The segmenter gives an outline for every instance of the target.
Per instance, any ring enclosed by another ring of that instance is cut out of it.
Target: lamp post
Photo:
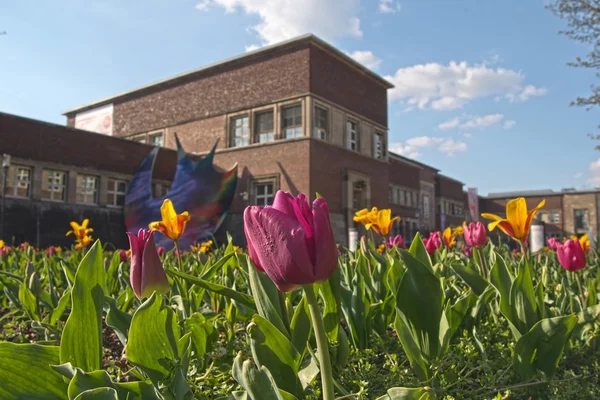
[[[8,172],[11,162],[11,158],[9,154],[2,154],[2,167],[3,171],[2,178],[1,194],[0,215],[0,238],[2,238],[4,233],[4,218],[5,200],[5,196],[6,184]]]

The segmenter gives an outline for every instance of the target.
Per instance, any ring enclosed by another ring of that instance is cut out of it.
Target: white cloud
[[[418,158],[421,154],[421,150],[427,148],[435,148],[442,153],[451,156],[458,152],[463,152],[467,150],[468,146],[466,143],[455,140],[451,138],[424,136],[417,136],[419,137],[414,137],[407,140],[403,143],[392,143],[390,146],[390,151],[403,155],[410,158]]]
[[[503,127],[504,129],[508,130],[512,128],[516,125],[516,121],[514,120],[506,120],[505,122],[504,120]]]
[[[400,68],[392,75],[385,78],[396,86],[390,92],[390,99],[399,100],[422,109],[429,107],[437,110],[462,108],[467,102],[480,98],[489,97],[505,98],[511,101],[525,101],[531,97],[545,94],[547,89],[525,84],[525,76],[520,72],[509,69],[482,64],[472,64],[452,61],[447,65],[436,63],[421,64]]]
[[[358,62],[362,64],[366,67],[372,70],[376,70],[380,65],[382,60],[374,55],[371,51],[356,51],[347,54],[351,57]]]
[[[456,117],[454,118],[449,120],[438,125],[438,128],[442,130],[452,129],[458,127],[460,123],[460,117]]]
[[[464,133],[463,136],[464,137],[468,139],[471,139],[472,138],[472,134],[470,133]]]
[[[197,4],[196,5],[196,9],[197,9],[201,11],[206,11],[208,10],[208,6],[210,2],[210,0],[199,0]]]
[[[495,113],[497,114],[490,114],[483,116],[478,116],[472,117],[459,126],[463,129],[481,129],[489,127],[498,123],[504,118],[504,114]]]
[[[259,17],[260,22],[250,28],[257,33],[264,45],[272,44],[308,33],[313,33],[329,41],[334,41],[339,38],[346,37],[363,37],[358,16],[360,0],[341,0],[333,1],[311,0],[304,0],[301,5],[295,0],[202,0],[197,4],[197,8],[204,9],[210,4],[215,4],[224,8],[226,12],[230,13],[240,9],[247,14]]]
[[[442,143],[438,148],[439,151],[449,156],[453,156],[456,152],[465,152],[469,146],[464,142],[456,141],[450,137]]]
[[[591,185],[595,187],[599,187],[600,185],[600,158],[590,163],[589,170],[589,178],[588,180]]]
[[[583,177],[583,173],[579,172],[580,173],[576,173],[574,176],[574,179],[579,179]]]
[[[256,44],[246,45],[245,48],[246,52],[250,52],[258,49],[262,46],[254,45]]]
[[[379,5],[379,12],[384,13],[395,13],[401,9],[401,5],[393,0],[380,0]]]

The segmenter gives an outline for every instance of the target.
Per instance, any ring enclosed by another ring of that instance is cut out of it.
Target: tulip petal
[[[157,293],[166,294],[171,288],[162,264],[158,255],[152,231],[148,235],[145,239],[145,244],[143,248],[142,263],[141,288],[141,298],[149,297],[155,290]]]
[[[261,272],[265,272],[263,268],[260,264],[260,260],[259,260],[255,249],[249,236],[246,223],[244,223],[244,232],[246,237],[248,252],[249,257],[253,262],[257,270]],[[249,209],[256,209],[254,212],[262,208],[258,206],[248,206],[244,212],[244,221],[246,221],[246,213],[250,213]]]
[[[338,254],[335,240],[331,226],[329,215],[328,203],[322,198],[317,198],[313,203],[312,216],[313,214],[315,236],[314,237],[315,262],[313,272],[317,281],[322,281],[328,279],[337,267]]]
[[[272,207],[285,214],[291,216],[295,215],[293,204],[295,199],[291,194],[280,190],[276,194],[273,202]]]
[[[542,200],[527,216],[525,223],[525,228],[524,235],[527,236],[529,232],[530,226],[533,219],[538,210],[542,208],[545,204],[545,200]]]
[[[244,219],[248,241],[254,248],[258,262],[264,271],[281,291],[289,291],[298,285],[315,283],[314,269],[306,245],[304,228],[294,219],[271,207],[262,208],[256,207],[250,207],[245,210]]]
[[[137,297],[141,299],[142,273],[142,258],[140,253],[140,249],[137,237],[132,232],[127,232],[130,244],[131,253],[132,255],[131,259],[130,276],[130,283],[133,290]]]
[[[515,235],[514,238],[521,239],[527,235],[527,227],[528,213],[527,206],[525,198],[521,197],[519,198],[510,200],[506,206],[506,219],[512,227]]]

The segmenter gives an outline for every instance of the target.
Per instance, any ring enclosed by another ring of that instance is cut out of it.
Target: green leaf
[[[103,289],[105,282],[105,272],[102,258],[103,253],[100,241],[96,241],[82,260],[77,270],[71,294],[72,302],[71,311],[64,328],[61,341],[60,364],[70,362],[74,367],[78,367],[86,371],[93,371],[101,368],[102,356],[102,314],[104,299]]]
[[[118,307],[115,299],[105,295],[104,302],[105,300],[104,307],[106,314],[105,321],[108,326],[112,328],[123,345],[126,346],[127,344],[128,333],[131,324],[132,316],[120,310]]]
[[[68,393],[69,399],[74,399],[80,394],[91,389],[102,388],[114,388],[110,377],[106,371],[102,370],[94,371],[87,373],[78,368],[75,369],[75,374],[71,380],[68,387]]]
[[[455,272],[473,291],[477,296],[481,295],[489,285],[488,281],[485,280],[478,272],[473,269],[457,263],[454,263],[450,265]]]
[[[119,267],[121,263],[121,259],[119,251],[115,251],[111,260],[111,262],[107,270],[106,287],[106,292],[109,294],[117,293],[119,289]]]
[[[324,325],[330,342],[334,342],[337,340],[341,317],[341,273],[338,267],[335,272],[330,276],[328,280],[318,285],[324,305],[323,314]]]
[[[513,282],[513,277],[508,269],[504,260],[500,255],[496,255],[496,260],[490,272],[490,282],[496,289],[500,297],[500,310],[507,320],[514,337],[517,341],[522,336],[522,328],[512,304],[511,289]]]
[[[291,323],[292,339],[291,341],[294,347],[301,353],[305,351],[307,343],[311,334],[311,323],[307,301],[305,295],[304,295],[295,310]]]
[[[211,342],[217,339],[217,333],[213,325],[209,322],[206,319],[201,313],[193,313],[184,323],[187,331],[191,332],[192,342],[198,359],[202,359],[207,351],[211,349]]]
[[[437,398],[434,393],[432,389],[428,387],[418,388],[412,388],[397,387],[388,389],[387,394],[381,397],[377,398],[377,400],[434,400]]]
[[[511,304],[518,320],[512,322],[519,328],[521,334],[527,333],[539,319],[537,311],[537,306],[535,292],[532,281],[531,265],[526,260],[520,267],[516,278],[511,287],[510,294]]]
[[[513,361],[517,372],[524,380],[531,378],[535,373],[536,368],[546,373],[549,377],[553,376],[568,339],[578,320],[576,315],[566,316],[544,319],[536,323],[531,330],[522,336],[516,343]]]
[[[341,285],[342,292],[341,301],[343,314],[350,329],[351,336],[354,346],[361,350],[367,348],[369,334],[366,323],[367,315],[367,308],[365,302],[363,278],[360,274],[356,274],[352,280],[351,289]]]
[[[286,337],[290,338],[290,334],[283,321],[281,305],[279,298],[279,292],[277,288],[267,275],[256,270],[248,257],[248,272],[250,285],[258,313],[264,318],[268,320],[283,333]]]
[[[476,298],[470,290],[458,298],[453,305],[448,304],[445,311],[445,315],[447,319],[448,327],[448,332],[444,335],[443,348],[447,349],[451,339],[455,335],[465,316],[476,300]]]
[[[229,288],[225,286],[206,281],[188,274],[171,269],[167,272],[172,275],[178,276],[196,285],[212,292],[217,293],[232,299],[256,311],[256,306],[252,297],[248,295]]]
[[[71,303],[71,289],[66,289],[60,299],[56,308],[52,312],[50,318],[49,325],[55,325],[62,316],[67,308]]]
[[[405,316],[398,311],[394,323],[394,327],[402,345],[404,351],[410,363],[412,369],[420,380],[425,381],[429,379],[429,368],[430,362],[423,356],[418,343],[410,329],[410,325]]]
[[[103,387],[101,388],[91,389],[84,392],[77,396],[74,400],[118,400],[117,392],[114,388]]]
[[[290,395],[284,397],[278,388],[273,376],[267,368],[263,366],[256,368],[252,362],[248,360],[242,362],[242,356],[240,352],[234,361],[232,372],[234,379],[245,389],[252,400],[291,400],[296,398]],[[239,394],[234,397],[234,399],[246,399],[245,395]]]
[[[431,259],[428,253],[419,232],[417,232],[410,247],[408,251],[411,254],[424,265],[433,273],[433,267]]]
[[[597,296],[596,285],[595,281],[593,279],[589,279],[588,282],[588,289],[587,306],[590,307],[594,306],[599,303],[598,302]]]
[[[294,394],[299,395],[302,393],[302,387],[298,377],[300,362],[300,355],[297,350],[286,336],[282,333],[270,322],[259,315],[255,315],[252,322],[248,327],[248,332],[250,336],[250,344],[255,361],[258,367],[266,367],[272,374],[277,387]]]
[[[0,398],[4,400],[22,400],[26,399],[47,400],[60,400],[67,399],[67,386],[60,374],[56,373],[49,365],[59,363],[60,349],[56,346],[45,346],[34,344],[17,344],[6,342],[0,342]]]
[[[597,304],[597,305],[590,307],[587,308],[582,311],[581,311],[576,314],[578,317],[578,324],[583,324],[593,322],[597,320],[600,316],[600,304]]]
[[[126,351],[126,355],[129,362],[143,370],[154,383],[158,382],[167,378],[175,367],[175,361],[178,357],[178,342],[180,338],[180,332],[173,309],[163,306],[162,297],[154,293],[135,312],[131,324]]]
[[[30,319],[36,321],[40,321],[38,309],[38,305],[37,300],[34,294],[30,291],[25,282],[20,284],[19,291],[19,301],[25,310]]]

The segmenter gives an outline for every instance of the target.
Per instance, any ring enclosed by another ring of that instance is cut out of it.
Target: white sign
[[[478,221],[479,217],[479,213],[478,194],[477,188],[469,188],[468,191],[468,203],[471,220],[474,222]]]
[[[351,252],[355,252],[357,250],[358,234],[357,230],[353,228],[349,228],[349,249]]]
[[[94,132],[107,135],[112,135],[113,131],[113,104],[108,104],[110,105],[103,106],[76,114],[75,119],[75,128]]]
[[[544,231],[544,226],[540,224],[541,225],[531,225],[530,232],[530,248],[532,253],[535,253],[539,251],[544,247],[545,243],[544,238],[545,238]]]

